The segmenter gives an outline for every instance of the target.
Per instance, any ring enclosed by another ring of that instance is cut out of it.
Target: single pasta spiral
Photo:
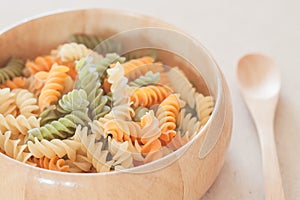
[[[44,86],[41,91],[41,93],[38,100],[39,107],[43,110],[47,107],[49,107],[51,103],[56,102],[61,95],[61,93],[64,89],[63,84],[68,75],[65,73],[69,71],[69,68],[65,66],[59,65],[54,65],[51,69],[49,73],[46,81]]]
[[[11,115],[16,116],[17,114],[17,107],[15,102],[16,98],[16,95],[13,93],[11,93],[9,88],[3,88],[5,89],[0,89],[0,114],[3,114],[5,116],[9,114],[13,114]]]
[[[156,117],[157,117],[159,121],[159,125],[162,132],[161,136],[160,137],[161,140],[167,143],[171,141],[172,139],[176,134],[175,127],[176,129],[176,119],[179,112],[181,106],[180,104],[179,95],[177,94],[171,94],[160,104],[156,113]]]
[[[131,121],[127,121],[116,119],[114,119],[109,121],[104,124],[104,135],[107,136],[105,137],[110,136],[118,141],[122,142],[123,141],[127,141],[131,139],[132,138],[140,138],[141,127],[135,122]]]
[[[40,141],[36,138],[35,138],[33,143],[32,141],[28,141],[28,148],[31,153],[37,158],[41,158],[45,156],[46,157],[51,159],[52,158],[56,156],[60,158],[65,157],[63,156],[67,155],[69,159],[74,161],[76,158],[76,151],[78,151],[81,147],[81,143],[77,141],[73,140],[65,139],[67,140],[54,139],[50,141],[44,139]]]
[[[2,132],[11,131],[11,134],[14,135],[21,134],[26,136],[27,134],[28,136],[28,130],[40,127],[40,120],[33,116],[31,116],[28,118],[27,119],[24,115],[20,115],[16,117],[10,114],[5,116],[4,117],[1,113],[0,115],[0,129]]]
[[[5,152],[6,155],[19,161],[23,162],[27,162],[28,160],[32,155],[31,153],[25,152],[27,145],[23,144],[24,145],[20,144],[20,139],[14,140],[10,139],[11,135],[11,133],[12,132],[8,131],[4,133],[0,132],[0,149]]]
[[[175,92],[180,94],[182,99],[187,102],[187,103],[191,108],[195,108],[195,98],[196,90],[184,74],[178,67],[174,67],[167,73],[168,75],[170,84],[171,84],[174,91]]]
[[[84,45],[83,44],[71,43],[66,43],[66,44],[59,46],[57,50],[53,50],[51,53],[52,55],[60,58],[63,62],[70,61],[74,61],[79,60],[82,58],[84,58],[93,53],[93,51],[89,49]]]
[[[131,97],[131,101],[133,102],[134,107],[142,106],[146,107],[150,107],[156,104],[158,104],[162,102],[167,96],[171,94],[171,89],[168,88],[163,86],[145,86],[147,87],[135,88],[131,88],[131,93],[132,93]]]
[[[160,74],[158,73],[153,73],[152,71],[148,71],[145,75],[141,76],[133,81],[129,83],[129,86],[135,87],[139,87],[151,85],[154,85],[159,82],[160,78]]]
[[[19,112],[20,114],[26,116],[24,117],[36,116],[39,112],[39,107],[37,104],[37,100],[33,93],[32,93],[25,89],[15,89],[11,92],[16,94],[16,104],[19,110]]]
[[[7,65],[2,68],[0,68],[0,84],[6,83],[5,82],[5,81],[13,79],[15,77],[21,76],[23,68],[24,68],[24,62],[22,60],[14,59],[16,58],[11,58],[7,64]]]
[[[62,96],[62,98],[58,101],[57,112],[61,114],[61,115],[66,114],[68,114],[75,110],[84,110],[89,105],[89,101],[87,100],[87,96],[86,92],[82,89],[76,90],[78,89],[75,89],[70,92]]]
[[[142,66],[154,63],[155,59],[149,56],[144,56],[144,57],[136,59],[133,59],[127,62],[126,62],[123,64],[124,68],[125,75],[129,73],[129,72],[137,69],[138,68],[142,67]]]
[[[75,34],[69,37],[69,42],[72,43],[76,43],[85,45],[86,47],[90,49],[94,49],[97,45],[103,41],[104,40],[100,37],[95,35],[79,34]]]
[[[24,78],[19,77],[15,77],[11,80],[7,80],[4,84],[0,86],[0,88],[10,88],[11,90],[17,88],[23,88],[25,87],[25,83]]]
[[[113,100],[113,105],[116,106],[128,103],[129,99],[128,88],[128,84],[127,86],[128,79],[124,77],[124,66],[119,63],[117,63],[114,68],[108,69],[107,72],[109,76],[108,81],[111,85],[110,89],[113,95],[112,94]]]
[[[178,115],[177,118],[177,124],[178,130],[180,130],[182,134],[186,135],[187,134],[190,136],[188,137],[193,137],[194,135],[198,133],[199,129],[200,129],[201,123],[196,117],[193,117],[191,113],[187,113],[185,109],[182,109]]]
[[[65,172],[69,172],[69,165],[67,165],[64,159],[61,159],[57,156],[52,157],[54,158],[41,157],[43,158],[36,158],[34,157],[32,162],[36,164],[36,166],[42,168],[56,171]]]
[[[90,120],[90,119],[87,114],[87,110],[85,111],[81,111],[77,110],[79,111],[73,111],[72,113],[60,118],[57,120],[53,121],[49,124],[47,124],[39,128],[35,128],[28,131],[29,136],[27,140],[34,141],[35,136],[36,137],[40,140],[44,139],[51,140],[56,138],[63,139],[67,138],[68,137],[74,135],[77,124],[86,125]]]
[[[206,96],[206,97],[201,94],[197,93],[196,98],[196,106],[197,116],[200,121],[201,125],[202,126],[206,124],[210,117],[212,112],[213,112],[214,106],[214,98],[211,96]]]
[[[31,73],[32,74],[36,74],[37,72],[44,71],[50,71],[50,70],[52,66],[55,62],[55,58],[52,56],[40,56],[34,59],[36,60],[33,61],[27,61],[25,66]]]

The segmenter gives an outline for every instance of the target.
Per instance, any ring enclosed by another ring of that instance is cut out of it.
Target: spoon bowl
[[[237,72],[239,87],[257,128],[261,148],[263,168],[264,177],[265,197],[266,200],[285,200],[284,194],[278,161],[274,136],[274,117],[279,96],[281,82],[279,69],[271,58],[267,56],[259,54],[250,54],[241,58],[238,64]]]
[[[239,82],[241,87],[241,90],[248,95],[258,98],[268,98],[274,96],[278,94],[280,90],[280,74],[279,69],[271,58],[267,56],[259,54],[248,54],[240,59],[237,70]]]

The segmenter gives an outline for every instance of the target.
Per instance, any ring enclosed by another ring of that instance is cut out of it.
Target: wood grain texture
[[[203,159],[199,159],[199,151],[203,143],[205,136],[208,132],[196,137],[193,143],[182,156],[181,156],[174,162],[162,168],[146,173],[120,173],[98,174],[69,174],[49,171],[25,165],[0,154],[0,176],[1,180],[0,185],[1,190],[0,199],[87,199],[174,199],[199,199],[208,189],[212,184],[218,175],[223,164],[226,152],[230,139],[232,128],[232,114],[231,101],[226,83],[223,78],[224,96],[225,102],[224,107],[218,109],[226,110],[226,119],[218,141],[212,152]],[[120,12],[97,9],[90,10],[82,10],[52,15],[30,21],[23,24],[0,35],[0,50],[1,54],[0,65],[4,63],[11,55],[24,59],[33,58],[38,55],[47,53],[53,48],[59,44],[67,40],[68,36],[74,33],[83,32],[102,35],[104,34],[108,35],[132,28],[149,26],[166,27],[172,27],[158,20],[147,17],[143,17],[136,15],[130,15]]]
[[[277,154],[276,146],[274,136],[274,118],[279,96],[281,82],[279,69],[271,58],[267,56],[259,54],[250,54],[241,58],[238,65],[238,76],[240,89],[249,110],[256,125],[260,142],[262,155],[264,179],[265,195],[265,200],[285,200]]]

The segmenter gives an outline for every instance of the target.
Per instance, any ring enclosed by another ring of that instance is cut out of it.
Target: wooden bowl
[[[209,121],[197,136],[180,150],[169,155],[153,163],[148,164],[144,169],[154,169],[145,171],[141,167],[136,174],[135,169],[123,172],[117,172],[97,174],[79,174],[54,172],[27,165],[0,154],[0,175],[1,179],[0,186],[1,190],[0,199],[96,199],[199,199],[209,188],[217,177],[224,162],[225,155],[230,139],[232,128],[232,112],[231,101],[226,83],[217,65],[204,48],[195,40],[189,37],[188,46],[177,51],[190,57],[194,64],[194,68],[185,65],[181,68],[186,72],[194,72],[187,74],[197,88],[202,87],[204,80],[209,91],[216,99],[216,107]],[[98,34],[104,36],[108,36],[128,29],[143,27],[162,27],[177,30],[172,26],[156,19],[130,13],[103,9],[86,9],[57,13],[24,22],[0,33],[0,67],[12,56],[24,59],[31,59],[39,55],[48,54],[50,50],[65,42],[70,35],[76,33]],[[169,48],[178,48],[176,39]],[[159,168],[155,167],[157,165],[164,166]]]

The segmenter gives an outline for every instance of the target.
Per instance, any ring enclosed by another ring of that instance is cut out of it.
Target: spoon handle
[[[283,189],[282,182],[279,165],[277,155],[276,146],[274,138],[274,134],[273,125],[269,126],[267,124],[263,127],[258,128],[260,139],[262,155],[263,169],[264,176],[265,198],[267,200],[285,200],[284,192]]]

